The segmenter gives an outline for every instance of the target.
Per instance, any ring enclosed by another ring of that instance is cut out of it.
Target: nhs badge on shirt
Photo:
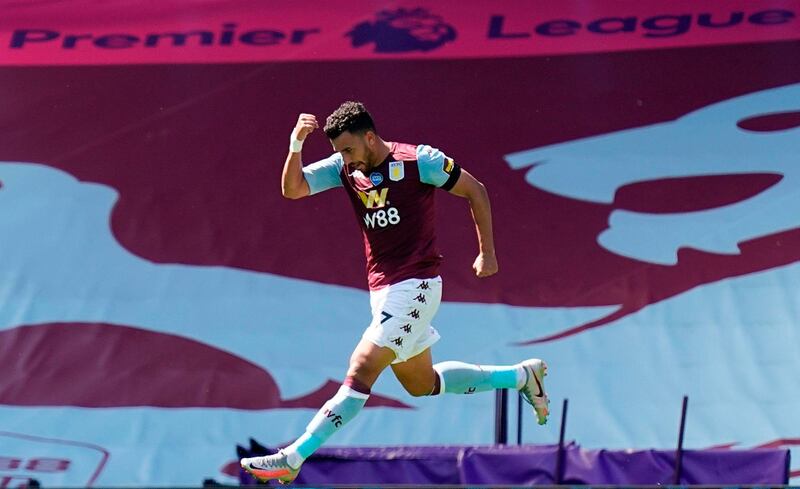
[[[392,181],[401,181],[404,177],[404,165],[403,161],[393,161],[389,163],[389,179]]]
[[[380,185],[383,181],[383,177],[380,173],[376,172],[374,172],[370,174],[370,180],[374,186],[376,186]]]

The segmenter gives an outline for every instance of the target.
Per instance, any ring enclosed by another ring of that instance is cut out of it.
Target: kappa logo
[[[400,8],[396,10],[384,10],[378,13],[374,22],[365,21],[356,26],[345,35],[350,37],[353,47],[358,47],[370,43],[375,43],[374,51],[380,53],[397,53],[413,51],[430,51],[456,39],[456,30],[439,16],[431,13],[424,8],[408,9]]]
[[[361,191],[356,191],[359,197],[367,209],[376,209],[386,207],[388,196],[388,188],[384,188],[379,191],[376,189],[372,190],[368,193]]]

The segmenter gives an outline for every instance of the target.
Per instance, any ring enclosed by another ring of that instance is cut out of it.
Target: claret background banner
[[[466,201],[438,192],[439,244],[443,251],[444,302],[434,323],[444,337],[433,349],[434,359],[496,364],[536,357],[547,359],[554,420],[542,428],[526,417],[523,436],[525,443],[556,443],[561,400],[570,398],[568,437],[592,448],[668,448],[674,446],[682,395],[691,399],[685,442],[688,448],[792,447],[800,444],[800,322],[800,2],[763,0],[684,2],[324,2],[0,2],[0,482],[14,488],[33,476],[47,486],[194,485],[208,477],[235,482],[235,444],[290,442],[339,385],[351,350],[370,320],[361,238],[345,195],[336,189],[299,202],[281,198],[279,180],[291,130],[300,111],[324,118],[344,100],[362,100],[371,111],[385,140],[437,146],[485,184],[492,202],[500,274],[480,281],[470,270],[478,247]],[[330,443],[347,446],[485,444],[493,441],[493,395],[411,398],[389,374],[377,383],[365,411]],[[319,131],[303,147],[306,164],[330,155],[330,144]]]

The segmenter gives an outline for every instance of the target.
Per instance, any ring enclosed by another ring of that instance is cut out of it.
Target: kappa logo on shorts
[[[399,337],[392,340],[391,339],[392,343],[393,343],[401,347],[403,343],[403,339]]]
[[[428,290],[430,287],[427,281],[423,281],[416,287],[417,289]]]
[[[420,318],[420,314],[418,310],[416,308],[409,313],[409,315],[415,319],[419,319]]]
[[[410,333],[412,328],[410,324],[406,324],[400,328],[406,333]]]
[[[413,299],[421,303],[425,303],[427,302],[425,296],[421,293],[416,297]]]

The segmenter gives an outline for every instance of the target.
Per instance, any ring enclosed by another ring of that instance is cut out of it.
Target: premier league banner
[[[330,2],[313,8],[296,2],[4,2],[0,25],[0,487],[21,487],[31,477],[48,486],[196,485],[206,478],[236,482],[236,447],[251,438],[275,447],[292,441],[343,380],[350,353],[370,321],[363,243],[345,193],[335,189],[296,202],[281,197],[280,178],[292,127],[302,111],[322,120],[345,100],[360,100],[369,109],[384,140],[435,146],[485,184],[491,199],[499,274],[478,280],[470,268],[478,250],[470,209],[462,199],[437,190],[436,213],[445,293],[434,324],[443,337],[432,349],[434,359],[508,365],[534,356],[548,361],[552,420],[541,428],[526,410],[524,443],[556,443],[562,399],[571,401],[567,437],[589,448],[672,448],[683,396],[689,395],[686,448],[794,447],[800,444],[800,355],[800,32],[800,1],[760,1],[586,2]],[[389,371],[375,385],[366,408],[329,443],[344,446],[487,444],[493,441],[494,395],[410,397]],[[328,157],[334,150],[319,130],[302,147],[304,164]]]
[[[514,0],[492,2],[492,6],[476,1],[384,4],[367,0],[319,3],[312,6],[295,2],[257,2],[250,0],[232,0],[221,2],[131,2],[115,0],[99,3],[84,0],[44,5],[6,2],[0,24],[0,49],[4,64],[24,65],[146,63],[221,63],[261,61],[489,58],[619,51],[797,39],[798,0],[707,1],[676,0],[668,3],[629,0],[586,2],[546,0],[533,3]]]

